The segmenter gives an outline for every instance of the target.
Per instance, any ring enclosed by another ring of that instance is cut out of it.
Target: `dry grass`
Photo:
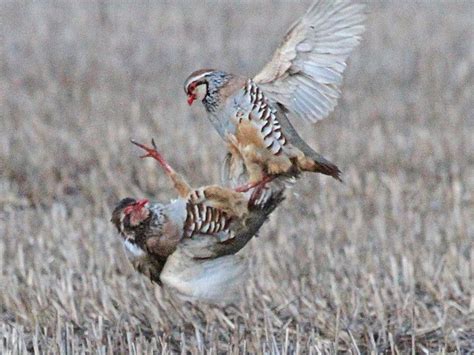
[[[474,350],[474,103],[474,64],[473,3],[469,1],[373,3],[364,42],[352,58],[346,77],[343,99],[331,118],[315,126],[302,126],[310,143],[344,169],[344,186],[324,177],[306,176],[290,193],[288,199],[263,229],[260,237],[243,250],[255,267],[241,305],[224,309],[202,305],[180,304],[130,269],[109,219],[112,204],[125,195],[173,197],[169,184],[153,163],[137,160],[138,151],[129,144],[130,137],[145,141],[155,136],[163,153],[197,185],[218,181],[220,140],[208,123],[201,107],[188,108],[181,84],[190,71],[206,65],[243,73],[254,73],[262,66],[290,22],[302,13],[309,3],[261,1],[257,3],[143,2],[138,6],[128,2],[52,2],[5,1],[0,4],[0,267],[0,353],[47,352],[128,353],[187,351],[292,353],[297,352],[409,352]]]

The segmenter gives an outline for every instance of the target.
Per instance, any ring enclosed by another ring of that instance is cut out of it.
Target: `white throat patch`
[[[196,100],[200,101],[204,99],[204,98],[207,94],[207,84],[200,84],[195,88],[194,93],[196,96]]]
[[[123,243],[125,249],[127,253],[128,253],[135,257],[139,257],[145,254],[145,252],[140,248],[134,244],[128,241],[129,240],[124,240]]]

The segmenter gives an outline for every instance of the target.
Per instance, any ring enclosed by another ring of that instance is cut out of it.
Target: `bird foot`
[[[145,158],[150,157],[158,161],[158,162],[167,173],[174,173],[174,170],[165,159],[157,150],[157,148],[154,139],[152,139],[152,144],[153,148],[151,148],[143,144],[137,142],[131,139],[131,143],[143,149],[147,152],[146,154],[140,157],[141,158]]]

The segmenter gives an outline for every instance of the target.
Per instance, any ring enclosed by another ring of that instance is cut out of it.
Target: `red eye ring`
[[[192,93],[195,89],[197,85],[197,82],[194,82],[190,83],[190,84],[188,88],[188,94],[192,94]]]

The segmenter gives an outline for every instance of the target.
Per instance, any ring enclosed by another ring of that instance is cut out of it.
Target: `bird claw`
[[[139,143],[132,139],[131,143],[141,148],[147,152],[147,153],[139,157],[142,158],[146,158],[150,157],[158,161],[158,163],[162,166],[165,171],[169,173],[173,173],[175,171],[174,170],[164,158],[157,150],[157,147],[154,139],[151,140],[152,145],[153,149],[143,144]]]

